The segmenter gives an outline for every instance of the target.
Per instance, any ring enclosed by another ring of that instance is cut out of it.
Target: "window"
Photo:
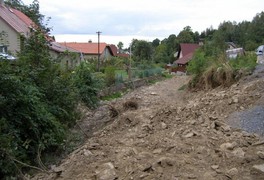
[[[0,53],[7,53],[7,46],[1,45],[0,46]]]

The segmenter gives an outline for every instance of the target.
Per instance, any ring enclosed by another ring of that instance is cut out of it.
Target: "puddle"
[[[241,112],[237,112],[233,113],[228,117],[227,122],[231,127],[241,129],[250,133],[255,133],[261,135],[259,136],[264,136],[264,106],[254,106],[254,107],[248,110]]]

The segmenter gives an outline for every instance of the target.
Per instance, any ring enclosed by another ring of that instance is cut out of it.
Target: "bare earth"
[[[183,180],[187,179],[210,180],[218,179],[223,180],[233,179],[238,180],[253,180],[264,179],[264,140],[256,134],[251,134],[238,129],[231,128],[226,122],[231,113],[248,110],[256,105],[263,107],[264,87],[264,78],[254,78],[235,84],[229,88],[218,88],[210,91],[193,93],[177,90],[187,83],[190,77],[184,76],[176,76],[171,79],[159,82],[151,86],[142,87],[126,95],[122,98],[108,103],[118,111],[118,116],[110,119],[108,105],[103,105],[98,111],[91,113],[86,113],[81,123],[82,128],[91,136],[84,145],[73,152],[56,167],[52,167],[49,173],[40,173],[31,179],[86,180],[126,180],[130,179],[163,180]],[[123,104],[129,101],[135,102],[139,105],[137,109],[127,107]]]

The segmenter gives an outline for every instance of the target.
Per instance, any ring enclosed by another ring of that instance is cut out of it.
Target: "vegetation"
[[[209,51],[215,51],[215,48],[211,48],[211,50],[206,49],[206,45],[197,51],[196,52],[192,60],[187,67],[188,73],[192,74],[193,78],[189,84],[189,87],[192,88],[207,89],[214,88],[220,86],[229,86],[238,80],[243,74],[247,74],[251,72],[255,68],[256,64],[256,57],[253,53],[248,53],[244,56],[240,56],[235,59],[229,59],[224,53],[220,54],[215,54]]]
[[[89,68],[89,64],[82,64],[76,68],[75,73],[61,70],[59,66],[51,59],[49,55],[45,37],[41,30],[33,31],[30,38],[25,41],[25,45],[21,53],[17,62],[13,63],[3,60],[0,61],[0,116],[1,133],[0,140],[0,178],[2,179],[20,174],[30,166],[41,164],[40,158],[42,153],[53,152],[61,147],[65,139],[67,130],[74,125],[78,117],[77,105],[80,100],[90,108],[96,107],[97,101],[98,81],[92,74]]]
[[[257,14],[251,22],[244,21],[240,23],[232,22],[222,22],[217,29],[209,28],[200,34],[192,31],[191,26],[186,26],[178,35],[172,34],[163,40],[156,39],[151,42],[134,39],[131,44],[132,59],[115,58],[105,63],[101,72],[94,74],[95,64],[84,62],[71,71],[61,69],[56,60],[50,58],[46,36],[43,32],[47,33],[50,29],[46,27],[44,15],[40,14],[38,1],[34,0],[32,4],[28,6],[24,5],[20,0],[9,0],[5,2],[15,8],[20,10],[30,17],[40,28],[33,31],[31,37],[25,40],[18,60],[14,63],[4,60],[0,61],[0,168],[0,179],[11,179],[23,174],[30,167],[36,166],[43,167],[41,160],[42,155],[62,149],[65,145],[68,130],[75,124],[79,114],[76,106],[80,103],[94,109],[98,103],[97,93],[100,88],[124,81],[127,77],[130,68],[133,67],[133,76],[142,78],[154,75],[162,75],[168,79],[172,76],[161,71],[164,64],[173,62],[180,43],[198,43],[202,38],[204,45],[195,54],[187,69],[194,77],[188,87],[201,88],[213,88],[219,86],[229,86],[245,73],[252,71],[256,64],[256,58],[254,54],[247,52],[245,56],[240,56],[236,59],[230,61],[224,53],[226,46],[225,42],[231,41],[244,48],[248,51],[252,51],[260,44],[264,44],[264,12]],[[110,99],[120,97],[122,93],[117,93],[103,99]],[[123,44],[121,41],[118,45],[119,51],[123,50]],[[183,85],[179,90],[186,89]]]

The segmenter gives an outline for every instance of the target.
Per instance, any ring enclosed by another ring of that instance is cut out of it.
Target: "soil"
[[[238,180],[264,179],[264,143],[261,133],[257,134],[240,129],[241,126],[233,126],[230,122],[234,122],[240,125],[240,120],[232,121],[233,114],[246,112],[257,107],[256,111],[260,111],[258,122],[264,119],[263,109],[264,87],[264,76],[246,78],[228,88],[221,87],[211,90],[200,92],[189,92],[185,90],[180,90],[191,78],[187,76],[177,76],[150,86],[144,86],[125,95],[121,98],[110,102],[103,102],[100,108],[94,111],[85,111],[82,120],[78,123],[82,130],[89,137],[84,144],[73,152],[57,166],[52,166],[49,172],[36,174],[32,179],[85,180],[112,180],[116,179],[123,180],[133,179],[160,180],[183,180],[187,179],[210,180],[218,179],[223,180],[233,179]],[[243,122],[251,119],[255,114],[244,115]]]

